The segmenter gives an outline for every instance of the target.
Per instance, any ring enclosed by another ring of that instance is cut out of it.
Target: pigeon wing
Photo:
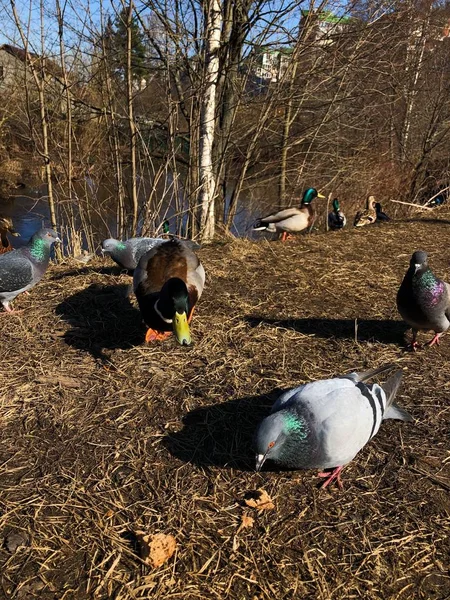
[[[29,259],[19,251],[14,251],[0,255],[0,292],[13,292],[23,288],[29,285],[33,282],[33,266]]]

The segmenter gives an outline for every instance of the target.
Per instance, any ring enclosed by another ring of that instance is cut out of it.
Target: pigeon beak
[[[256,465],[255,469],[258,473],[260,471],[266,459],[266,454],[260,454],[256,455]]]
[[[415,269],[414,273],[417,273],[418,269],[419,270],[421,266],[420,264],[416,264],[414,265]]]
[[[55,240],[56,243],[62,243],[62,241],[58,236]]]

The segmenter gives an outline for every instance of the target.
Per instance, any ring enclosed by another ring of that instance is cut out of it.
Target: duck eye
[[[270,449],[274,447],[275,443],[276,442],[272,441],[268,444],[268,449]]]

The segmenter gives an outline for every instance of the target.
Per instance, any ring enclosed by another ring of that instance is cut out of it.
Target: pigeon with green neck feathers
[[[133,271],[137,266],[141,257],[156,246],[166,241],[161,238],[134,237],[123,242],[116,239],[110,238],[103,241],[102,246],[102,253],[111,257],[121,268]]]
[[[289,234],[298,233],[308,228],[311,228],[314,223],[316,217],[312,202],[315,198],[325,198],[314,188],[308,188],[303,195],[300,207],[293,207],[282,210],[257,220],[253,227],[253,231],[260,231],[264,230],[274,233],[282,233],[282,241],[286,240]]]
[[[52,245],[60,240],[56,232],[52,229],[44,228],[35,233],[30,240],[27,245],[4,254],[0,255],[0,301],[4,308],[8,313],[14,311],[10,306],[10,302],[21,293],[26,292],[37,284],[43,276],[49,265],[50,255]]]
[[[283,393],[274,404],[270,415],[264,419],[257,430],[255,438],[256,454],[256,470],[260,470],[266,460],[271,460],[284,467],[295,469],[332,469],[331,472],[319,473],[320,477],[326,478],[321,487],[325,488],[334,480],[341,487],[340,472],[377,433],[383,420],[389,419],[412,420],[409,414],[393,402],[402,378],[402,371],[398,370],[382,385],[364,383],[369,379],[392,368],[392,364],[379,368],[360,373],[354,372],[344,376],[309,383]]]
[[[400,314],[407,324],[412,327],[413,333],[411,347],[414,351],[419,345],[416,339],[419,330],[431,330],[435,332],[434,337],[427,343],[431,346],[435,344],[439,345],[441,336],[450,327],[450,285],[437,278],[428,266],[428,258],[425,251],[415,251],[412,256],[409,268],[405,275],[397,294],[397,307]]]
[[[329,229],[334,230],[338,230],[344,228],[346,224],[346,218],[344,214],[340,209],[340,205],[338,200],[339,199],[335,198],[332,203],[333,211],[328,214],[328,223]]]

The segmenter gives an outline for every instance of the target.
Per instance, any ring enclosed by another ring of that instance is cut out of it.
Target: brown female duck
[[[7,236],[8,232],[16,237],[21,235],[14,230],[12,220],[8,217],[0,217],[0,255],[13,249],[11,244]]]

